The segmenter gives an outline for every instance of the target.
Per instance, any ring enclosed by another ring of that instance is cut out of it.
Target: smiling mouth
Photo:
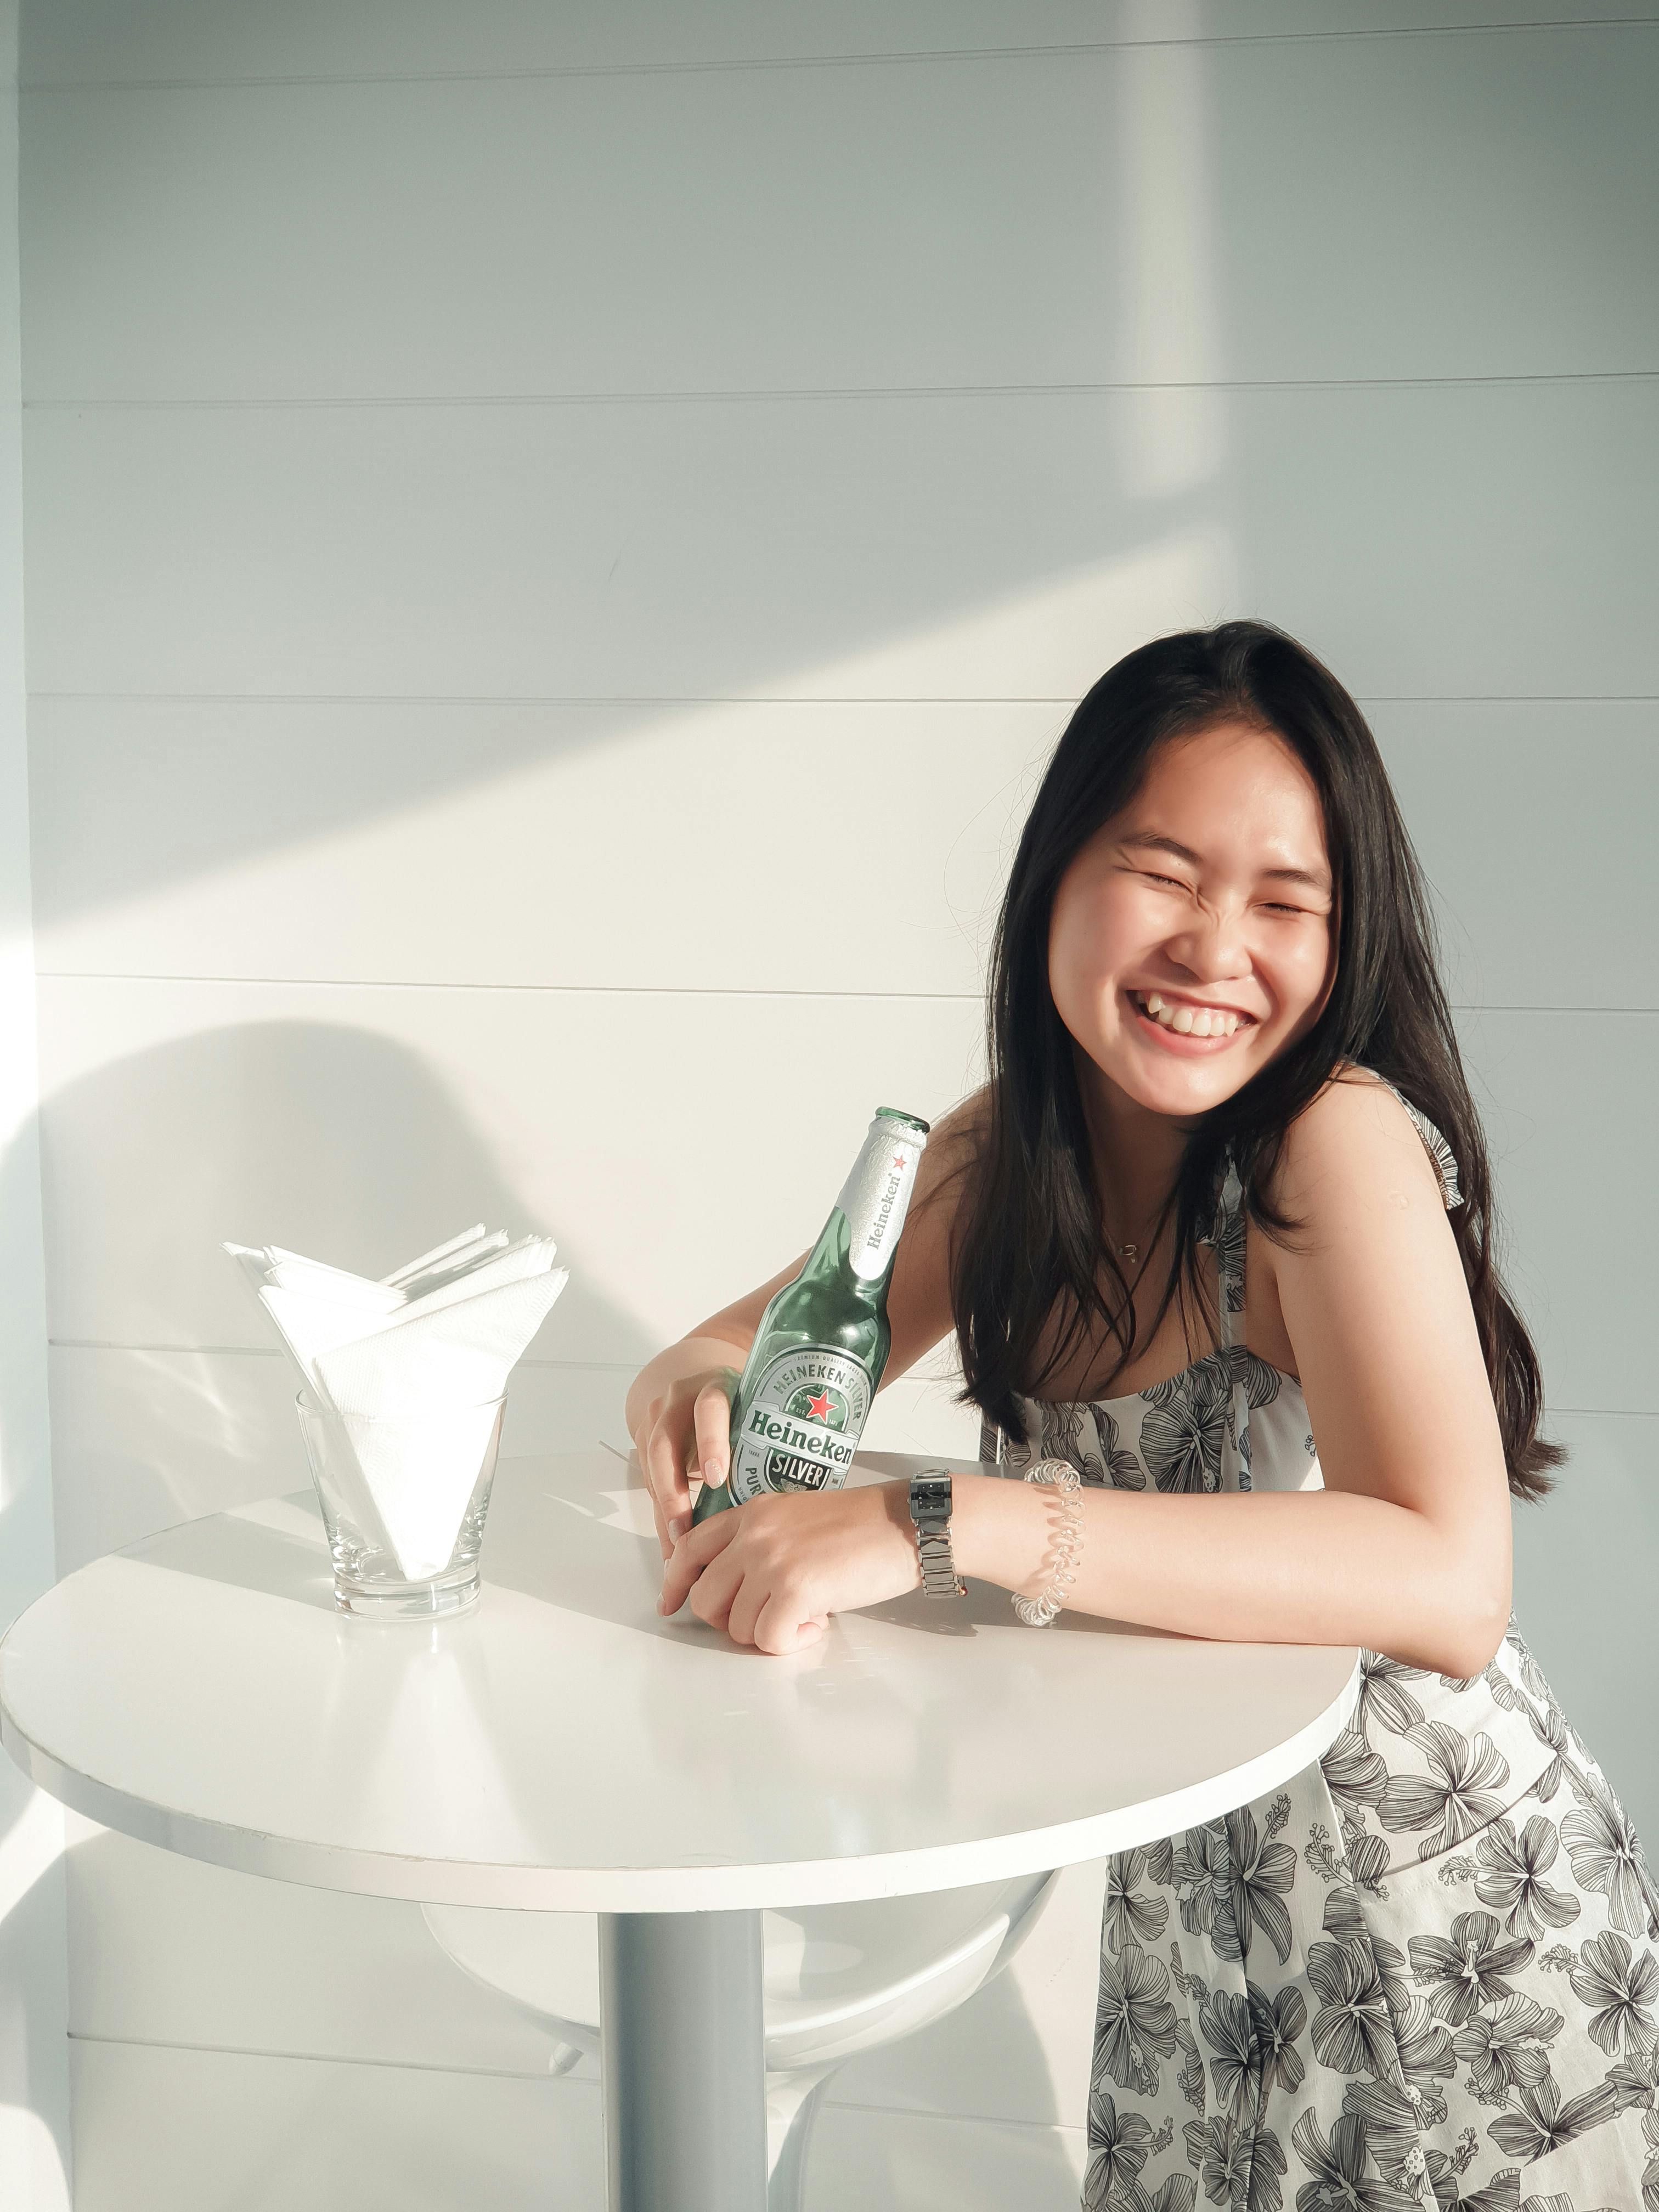
[[[1168,998],[1158,993],[1131,990],[1125,993],[1142,1024],[1170,1039],[1179,1038],[1188,1044],[1221,1045],[1257,1024],[1250,1016],[1231,1011],[1194,1006],[1188,1002]],[[1158,1002],[1156,1012],[1148,1000]]]

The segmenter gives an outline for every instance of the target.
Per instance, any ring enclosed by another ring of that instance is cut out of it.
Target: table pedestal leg
[[[609,2212],[766,2212],[768,2162],[762,1976],[762,1914],[758,1911],[599,1916],[600,2020]]]

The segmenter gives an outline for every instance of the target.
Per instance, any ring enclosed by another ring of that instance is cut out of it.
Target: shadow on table
[[[661,1578],[661,1558],[637,1474],[622,1462],[597,1480],[586,1468],[560,1469],[556,1462],[503,1462],[483,1560],[484,1580],[558,1607],[670,1641],[719,1639],[687,1609],[665,1621],[654,1610]],[[997,1584],[969,1581],[965,1596],[948,1603],[927,1598],[921,1589],[859,1610],[860,1616],[929,1636],[968,1638],[984,1630],[1004,1631],[1015,1623],[1008,1593]],[[1163,1638],[1173,1632],[1067,1612],[1044,1633]]]
[[[316,1607],[333,1615],[337,1613],[331,1566],[319,1517],[310,1493],[298,1492],[222,1514],[183,1522],[126,1548],[125,1557],[137,1562]]]
[[[1018,1622],[1012,1611],[1009,1592],[999,1584],[969,1580],[964,1597],[948,1603],[929,1598],[919,1589],[894,1600],[860,1609],[863,1616],[936,1635],[972,1637],[980,1628],[1003,1630]],[[1063,1613],[1043,1633],[1126,1636],[1164,1638],[1176,1632],[1088,1614]]]

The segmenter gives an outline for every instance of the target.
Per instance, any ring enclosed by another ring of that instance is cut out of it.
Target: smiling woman
[[[1437,966],[1423,882],[1375,744],[1352,697],[1305,649],[1264,623],[1162,638],[1118,663],[1082,701],[1051,761],[1017,850],[999,926],[990,993],[990,1083],[933,1129],[890,1282],[890,1379],[953,1328],[989,1471],[955,1478],[951,1533],[958,1569],[1031,1599],[1049,1590],[1061,1510],[1067,1607],[1189,1635],[1363,1646],[1363,1681],[1328,1753],[1274,1796],[1110,1863],[1090,2107],[1088,2204],[1102,2212],[1193,2212],[1199,2194],[1244,2212],[1360,2206],[1371,2212],[1460,2204],[1517,2212],[1524,2197],[1566,2212],[1659,2203],[1659,2140],[1650,2125],[1659,2035],[1659,1893],[1624,1810],[1510,1622],[1510,1496],[1537,1497],[1564,1454],[1538,1435],[1541,1378],[1531,1342],[1492,1266],[1491,1170]],[[652,1361],[629,1391],[629,1415],[665,1526],[663,1600],[769,1651],[799,1649],[837,1612],[915,1588],[920,1576],[902,1485],[755,1500],[684,1534],[688,1472],[721,1480],[728,1462],[726,1365],[741,1364],[765,1299],[792,1267]]]
[[[1282,1311],[1302,1210],[1287,1200],[1297,1160],[1309,1173],[1324,1123],[1346,1112],[1331,1082],[1347,1065],[1373,1068],[1416,1102],[1464,1166],[1465,1204],[1436,1257],[1462,1259],[1446,1288],[1480,1347],[1469,1364],[1498,1431],[1478,1439],[1520,1494],[1539,1495],[1560,1453],[1537,1437],[1540,1382],[1531,1345],[1490,1263],[1487,1160],[1436,964],[1426,894],[1375,743],[1352,698],[1311,655],[1265,624],[1237,623],[1158,641],[1121,660],[1083,700],[1056,752],[1023,834],[1004,902],[990,994],[994,1082],[969,1108],[972,1163],[953,1206],[951,1302],[971,1394],[986,1413],[1012,1428],[1019,1390],[1083,1398],[1173,1375],[1211,1336],[1215,1282],[1203,1249],[1227,1156],[1236,1157],[1261,1255],[1249,1332],[1274,1364],[1301,1373]],[[922,1188],[913,1236],[922,1234],[932,1188]],[[940,1176],[951,1158],[948,1127],[933,1168]],[[1420,1255],[1395,1255],[1422,1280]]]
[[[1152,1052],[1147,1073],[1154,1082],[1164,1054],[1182,1060],[1222,1055],[1235,1037],[1255,1066],[1263,1064],[1318,1017],[1333,975],[1330,921],[1334,890],[1320,857],[1323,842],[1318,790],[1290,748],[1273,732],[1245,721],[1226,720],[1159,748],[1135,801],[1089,839],[1060,878],[1048,931],[1049,987],[1057,1010],[1074,1039],[1093,1035],[1103,1047],[1117,1029]],[[1218,972],[1200,988],[1182,943],[1206,928],[1223,939],[1209,957]],[[1174,818],[1200,842],[1190,845],[1152,825]],[[1139,980],[1119,981],[1127,969]]]

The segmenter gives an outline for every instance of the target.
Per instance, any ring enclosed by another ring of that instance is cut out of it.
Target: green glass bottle
[[[694,1511],[694,1522],[769,1491],[831,1489],[843,1485],[888,1358],[890,1339],[885,1302],[892,1267],[929,1124],[910,1115],[886,1107],[878,1109],[854,1165],[801,1272],[768,1302],[732,1407],[730,1471],[726,1483],[703,1485]]]

